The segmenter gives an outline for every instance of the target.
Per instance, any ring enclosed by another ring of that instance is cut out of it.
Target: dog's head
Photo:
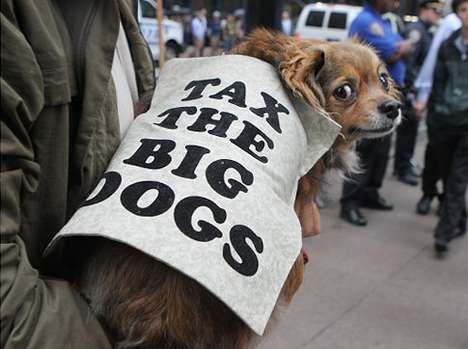
[[[331,42],[312,40],[299,40],[279,34],[275,34],[263,29],[258,29],[251,34],[247,41],[237,47],[234,52],[258,58],[273,64],[278,70],[287,87],[295,94],[314,107],[322,110],[342,126],[342,135],[334,145],[334,159],[339,159],[353,141],[363,138],[372,138],[381,137],[393,131],[400,122],[401,118],[400,114],[399,93],[384,64],[370,47],[354,39],[338,42]],[[329,165],[341,167],[339,163]]]
[[[362,44],[355,40],[350,40],[342,42],[323,43],[314,49],[314,41],[305,41],[300,44],[305,52],[310,51],[309,58],[311,70],[305,77],[306,83],[298,92],[305,95],[310,103],[317,103],[336,121],[343,127],[342,132],[351,141],[361,138],[374,138],[383,136],[393,131],[400,121],[400,107],[397,89],[384,64],[369,46]],[[297,77],[288,72],[287,63],[281,64],[283,76],[287,77],[287,82],[292,85],[296,84]],[[313,95],[307,90],[309,87]]]

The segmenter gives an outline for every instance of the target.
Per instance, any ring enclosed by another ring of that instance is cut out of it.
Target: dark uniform
[[[391,134],[382,138],[361,140],[357,145],[356,150],[359,155],[364,172],[353,176],[352,180],[344,182],[341,202],[342,208],[340,216],[353,224],[360,225],[366,225],[366,221],[359,211],[359,206],[384,210],[390,210],[394,207],[387,203],[380,195],[378,191],[382,185],[388,163],[391,140]],[[390,24],[383,19],[370,5],[366,4],[363,9],[350,26],[349,36],[357,36],[375,48],[380,58],[385,61],[398,50],[398,43],[404,40],[401,36],[392,32]],[[404,63],[401,59],[391,64],[387,64],[387,68],[391,76],[399,86],[403,86],[406,68]]]
[[[432,35],[429,30],[432,24],[418,20],[417,22],[411,23],[404,29],[403,36],[413,42],[413,53],[407,57],[406,61],[407,69],[405,81],[405,86],[403,90],[404,97],[404,101],[402,110],[404,117],[402,124],[398,127],[395,148],[394,173],[402,181],[408,184],[416,185],[417,181],[412,171],[412,167],[411,160],[413,156],[418,131],[419,121],[412,106],[415,99],[415,92],[412,87],[413,83],[417,77],[431,44],[432,39]]]

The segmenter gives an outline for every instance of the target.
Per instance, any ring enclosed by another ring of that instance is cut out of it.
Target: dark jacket
[[[443,42],[439,50],[434,76],[433,88],[430,99],[429,107],[433,113],[429,121],[438,133],[468,132],[468,52],[462,52],[455,42],[461,37],[461,30],[458,30],[450,36],[447,40]]]
[[[1,209],[1,348],[111,348],[108,340],[98,321],[91,315],[86,303],[68,283],[49,276],[58,273],[61,264],[46,265],[42,256],[43,249],[76,209],[80,201],[86,197],[105,169],[119,143],[120,136],[114,83],[111,77],[111,68],[120,19],[125,29],[134,63],[141,105],[146,105],[151,97],[154,86],[154,75],[149,54],[132,13],[131,0],[1,0]]]

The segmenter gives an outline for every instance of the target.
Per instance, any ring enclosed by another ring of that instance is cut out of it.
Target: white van
[[[349,28],[352,22],[358,13],[362,11],[362,7],[356,6],[336,4],[314,3],[304,7],[298,19],[295,33],[297,37],[305,39],[315,39],[333,41],[340,41],[348,37]]]
[[[150,47],[154,61],[159,60],[159,44],[158,25],[156,17],[156,4],[154,0],[138,0],[138,20],[141,32]],[[164,17],[163,22],[163,37],[165,45],[166,59],[174,58],[179,55],[183,49],[183,28],[182,24]]]

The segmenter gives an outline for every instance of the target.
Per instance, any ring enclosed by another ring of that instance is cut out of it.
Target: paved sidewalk
[[[443,260],[436,259],[432,249],[432,233],[437,221],[434,210],[428,217],[415,215],[415,205],[420,196],[420,188],[403,185],[390,175],[382,188],[382,194],[396,206],[393,212],[363,211],[368,219],[368,226],[363,228],[355,227],[338,218],[338,201],[341,184],[339,180],[331,186],[330,194],[331,202],[322,212],[322,235],[308,239],[305,243],[310,259],[306,269],[305,281],[290,307],[284,311],[275,331],[266,338],[259,348],[264,349],[365,349],[369,348],[398,349],[468,349],[468,236],[453,242],[448,256]],[[417,152],[421,164],[424,142],[419,142]]]

